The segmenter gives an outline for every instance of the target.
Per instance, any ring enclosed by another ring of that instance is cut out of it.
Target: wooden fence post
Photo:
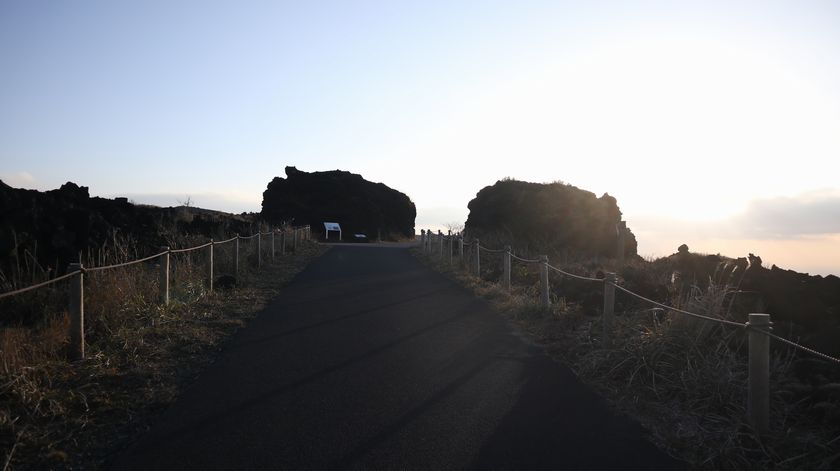
[[[284,228],[281,233],[281,256],[284,256],[286,252],[286,229]]]
[[[70,316],[69,335],[70,339],[69,352],[69,356],[71,360],[79,360],[84,359],[85,355],[84,322],[84,271],[81,271],[78,275],[72,278],[70,283],[69,312]],[[68,273],[84,269],[81,263],[71,263],[68,267]]]
[[[541,305],[545,308],[550,307],[550,288],[549,283],[548,260],[548,255],[540,255],[540,274],[541,296]]]
[[[749,421],[758,434],[764,434],[768,432],[769,426],[769,349],[770,337],[755,330],[771,331],[772,325],[769,314],[749,313],[749,334],[748,338],[749,346],[749,376],[748,407]]]
[[[442,261],[444,257],[444,249],[443,251],[444,243],[444,237],[442,233],[439,229],[438,234],[439,255],[439,256]]]
[[[453,240],[452,232],[451,229],[448,233],[447,242],[448,240],[448,252],[447,250],[449,265],[451,266],[453,262],[453,249],[454,249],[453,245],[454,241]]]
[[[235,247],[234,254],[234,276],[238,284],[239,280],[239,240],[240,236],[237,232],[234,242]]]
[[[615,273],[606,273],[604,283],[604,304],[602,316],[603,332],[603,337],[602,342],[604,347],[607,348],[611,345],[611,338],[612,324],[614,312],[615,290],[615,284],[617,280],[617,277]]]
[[[459,244],[459,261],[463,266],[464,260],[464,241],[462,236],[458,238]]]
[[[476,275],[479,279],[481,277],[480,262],[480,242],[478,238],[476,238],[474,242],[475,244],[475,254],[476,258],[475,263]]]
[[[298,229],[293,229],[293,251],[296,252],[297,252],[298,240]]]
[[[258,226],[257,243],[257,264],[258,270],[261,269],[261,242],[262,234],[260,229]]]
[[[275,231],[273,227],[271,230],[271,260],[273,264],[275,261]]]
[[[211,237],[209,248],[209,292],[211,293],[213,292],[214,276],[214,241]]]
[[[160,293],[161,303],[164,305],[168,305],[169,301],[169,279],[170,257],[170,252],[169,254],[170,247],[164,246],[160,248],[164,252],[161,256],[160,265]]]
[[[618,235],[617,246],[617,262],[619,266],[623,265],[625,260],[625,249],[626,227],[626,221],[621,221],[616,224],[616,230]]]
[[[421,229],[421,235],[420,239],[422,250],[425,251],[425,242],[426,234],[424,229]]]
[[[506,244],[505,248],[505,252],[503,256],[503,288],[509,292],[511,288],[511,246]]]

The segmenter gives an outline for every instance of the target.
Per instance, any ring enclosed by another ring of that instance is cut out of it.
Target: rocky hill
[[[285,167],[286,178],[276,177],[269,183],[263,195],[261,216],[266,221],[277,224],[291,221],[296,225],[310,224],[314,232],[324,233],[323,222],[335,222],[340,223],[344,234],[365,233],[370,239],[379,236],[387,240],[414,236],[415,205],[406,195],[383,184],[367,181],[360,175],[344,171],[304,172],[292,167]]]
[[[539,249],[555,252],[566,252],[582,257],[603,256],[614,257],[618,248],[616,226],[621,220],[621,214],[615,198],[606,194],[598,198],[595,194],[564,183],[544,184],[505,179],[482,189],[468,205],[470,212],[464,228],[473,237],[492,237],[527,245],[535,250]],[[637,251],[637,243],[634,235],[628,230],[625,240],[625,256],[634,256]]]
[[[174,207],[164,208],[133,204],[124,198],[110,199],[90,196],[88,188],[68,181],[58,189],[44,192],[13,188],[0,181],[0,270],[9,276],[23,261],[30,265],[35,261],[43,268],[50,267],[62,271],[70,261],[78,261],[79,253],[116,239],[131,239],[137,250],[151,252],[164,245],[175,235],[202,235],[208,237],[220,237],[237,232],[247,233],[256,222],[253,216],[235,215],[192,207]]]

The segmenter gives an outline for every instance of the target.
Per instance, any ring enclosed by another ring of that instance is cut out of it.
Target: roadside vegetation
[[[423,261],[493,304],[501,313],[543,345],[548,354],[571,369],[618,410],[636,419],[649,431],[651,440],[670,454],[690,464],[692,469],[763,470],[828,470],[840,468],[840,366],[774,344],[771,353],[771,433],[758,438],[747,422],[747,357],[745,332],[638,303],[617,294],[612,347],[606,349],[601,341],[600,307],[603,300],[603,286],[551,275],[551,308],[539,305],[539,278],[536,265],[513,264],[511,292],[501,287],[501,256],[483,255],[481,278],[467,273],[456,256],[451,264],[437,255],[427,256],[417,247],[414,254]],[[748,312],[756,312],[756,301],[738,287],[742,274],[734,264],[722,263],[707,280],[684,280],[664,265],[634,259],[618,271],[621,285],[675,307],[717,318],[743,322]],[[614,261],[591,259],[562,265],[570,273],[592,276],[615,269]],[[789,337],[792,328],[778,323],[775,331]]]
[[[240,242],[240,273],[234,277],[232,243],[215,248],[216,279],[213,293],[209,291],[207,250],[171,255],[171,302],[164,306],[159,301],[159,271],[153,262],[88,274],[85,278],[85,307],[86,359],[68,363],[66,350],[68,343],[67,283],[63,283],[0,300],[0,470],[69,469],[99,469],[153,423],[155,415],[166,408],[206,365],[212,362],[229,337],[256,315],[284,284],[324,250],[319,245],[301,240],[295,252],[290,248],[281,257],[279,246],[272,264],[270,248],[263,244],[261,266],[258,270],[254,239]],[[115,239],[85,257],[85,266],[99,266],[140,259],[138,245],[130,239]],[[41,267],[24,257],[18,268],[14,279],[0,276],[3,286],[24,286],[47,275]],[[207,240],[171,235],[169,243],[172,248],[191,247]]]

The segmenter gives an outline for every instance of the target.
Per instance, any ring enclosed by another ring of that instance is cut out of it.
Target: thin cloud
[[[734,218],[734,222],[740,236],[761,239],[787,239],[808,236],[834,234],[840,233],[840,191],[826,191],[800,195],[793,197],[783,197],[755,200],[750,203],[744,213]]]

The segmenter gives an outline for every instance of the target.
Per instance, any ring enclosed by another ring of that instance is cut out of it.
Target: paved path
[[[599,398],[580,384],[569,370],[548,359],[540,349],[528,343],[482,301],[415,260],[405,247],[335,246],[303,272],[262,313],[234,337],[217,362],[207,369],[141,440],[112,463],[115,470],[316,469],[478,469],[649,470],[682,468],[643,439],[640,426],[613,414]]]

